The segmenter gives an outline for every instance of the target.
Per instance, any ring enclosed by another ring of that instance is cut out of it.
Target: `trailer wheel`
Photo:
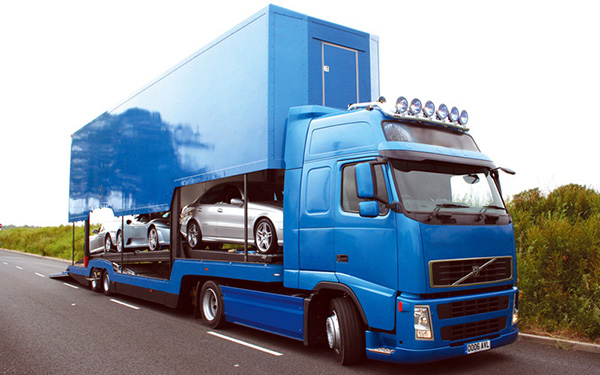
[[[148,239],[149,249],[150,251],[154,251],[158,250],[159,245],[159,241],[158,232],[156,228],[157,227],[151,227],[148,233]]]
[[[111,289],[111,283],[109,275],[107,271],[104,271],[102,274],[102,289],[105,295],[110,296],[114,293],[113,292]]]
[[[97,269],[92,269],[91,275],[90,275],[92,279],[93,278],[90,282],[90,285],[91,289],[95,292],[100,292],[102,288],[100,279],[101,277],[101,272]]]
[[[277,236],[273,224],[267,219],[261,219],[256,226],[254,234],[255,244],[259,252],[263,254],[270,254],[275,253],[278,247],[277,242]]]
[[[198,249],[203,248],[202,243],[202,237],[200,228],[197,222],[192,221],[188,223],[187,234],[187,241],[189,245],[192,249]]]
[[[208,281],[202,286],[200,297],[200,310],[203,321],[211,328],[215,329],[223,327],[225,324],[224,306],[221,289],[218,284],[212,281]]]
[[[343,365],[347,365],[360,362],[364,358],[365,350],[365,343],[364,332],[359,314],[354,304],[348,298],[336,298],[331,301],[328,316],[326,320],[326,334],[329,347],[333,350],[337,360]]]

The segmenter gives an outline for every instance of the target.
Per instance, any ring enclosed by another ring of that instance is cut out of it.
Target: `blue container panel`
[[[284,169],[285,128],[289,109],[294,106],[325,104],[345,109],[349,101],[370,100],[372,86],[378,88],[378,76],[370,72],[377,69],[370,52],[371,38],[368,34],[316,19],[271,5],[197,52],[114,109],[103,114],[72,136],[69,221],[86,220],[89,212],[99,207],[111,207],[117,216],[169,210],[174,189],[181,186],[268,169]],[[324,63],[328,64],[329,72],[323,70]]]
[[[304,306],[304,299],[302,298],[230,287],[222,286],[226,320],[229,322],[240,324],[280,335],[298,340],[304,340],[303,326]]]

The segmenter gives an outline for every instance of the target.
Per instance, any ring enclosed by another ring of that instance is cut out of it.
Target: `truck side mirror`
[[[355,169],[357,188],[357,194],[359,198],[364,199],[371,199],[375,197],[374,188],[374,182],[372,169],[370,163],[367,162],[365,163],[356,164]]]
[[[377,201],[364,201],[359,203],[359,209],[361,218],[362,217],[377,217],[379,214],[379,205]]]

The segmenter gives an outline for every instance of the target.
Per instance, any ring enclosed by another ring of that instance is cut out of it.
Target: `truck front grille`
[[[509,306],[509,296],[499,296],[495,297],[483,298],[478,299],[453,302],[451,303],[438,305],[437,310],[439,319],[444,319],[460,317],[497,311],[506,310]]]
[[[512,278],[512,256],[506,257],[478,258],[432,261],[429,263],[430,281],[432,287],[458,287],[468,285],[474,285],[491,283],[509,280]]]
[[[442,340],[452,341],[463,340],[471,338],[490,334],[498,332],[506,327],[506,317],[501,317],[497,318],[476,322],[443,327],[441,329],[441,334]]]

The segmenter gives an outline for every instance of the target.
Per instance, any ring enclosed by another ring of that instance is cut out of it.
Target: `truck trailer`
[[[501,169],[482,153],[468,131],[466,111],[402,97],[390,102],[379,96],[379,40],[376,36],[270,5],[175,66],[114,109],[107,111],[72,135],[69,207],[69,222],[85,222],[87,240],[92,210],[111,207],[116,217],[168,212],[170,236],[168,249],[127,252],[126,240],[114,250],[90,254],[89,240],[84,245],[84,257],[55,277],[70,277],[100,293],[128,295],[172,307],[193,306],[194,316],[215,330],[227,323],[244,325],[301,341],[306,345],[327,344],[341,364],[352,364],[366,358],[403,363],[423,363],[475,353],[513,343],[518,335],[518,298],[515,245],[512,223],[501,194],[499,176]],[[275,187],[269,195],[271,214],[255,209],[250,186]],[[217,197],[220,186],[236,187],[237,195]],[[192,219],[214,208],[213,222]]]

